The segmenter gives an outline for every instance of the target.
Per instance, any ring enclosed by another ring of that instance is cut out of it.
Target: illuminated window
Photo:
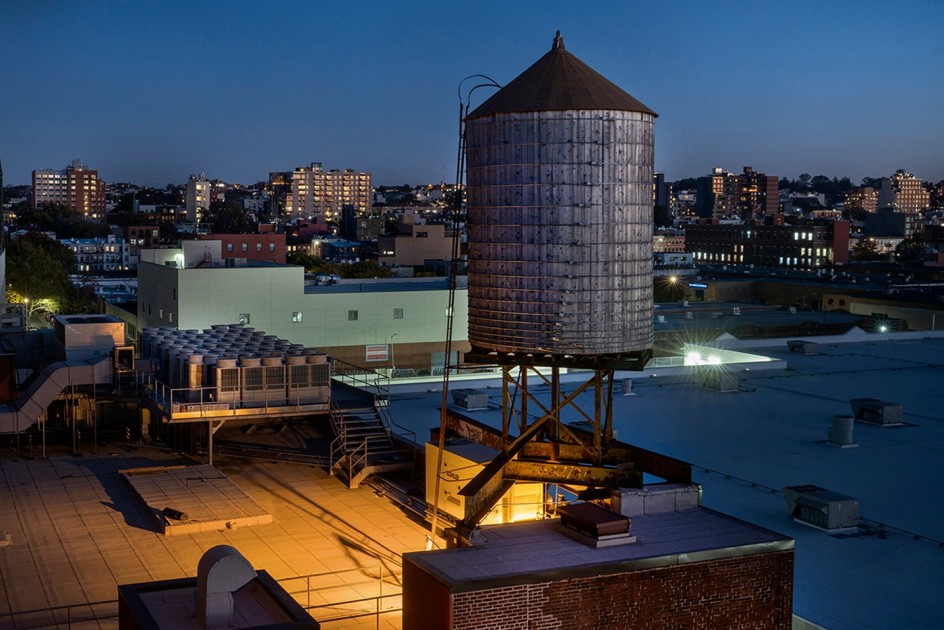
[[[248,313],[240,313],[239,315],[238,322],[245,325],[250,323],[250,314]]]
[[[242,252],[244,252],[244,253],[248,251],[248,244],[246,243],[242,243],[241,246]]]
[[[297,311],[292,313],[292,322],[295,323],[301,323],[303,320],[303,313],[299,311]]]

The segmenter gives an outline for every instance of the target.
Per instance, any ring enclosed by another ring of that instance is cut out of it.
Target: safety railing
[[[364,567],[335,572],[328,572],[282,579],[277,582],[324,627],[351,620],[375,617],[379,625],[381,615],[402,613],[402,578],[400,574],[389,570],[383,563],[373,567]],[[375,595],[363,597],[346,597],[350,593],[361,593],[375,590]],[[364,576],[364,580],[357,580],[357,575]]]

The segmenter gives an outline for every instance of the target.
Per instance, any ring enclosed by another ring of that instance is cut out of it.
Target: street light
[[[391,366],[391,375],[392,377],[396,369],[395,365],[394,340],[398,333],[393,333],[391,336],[390,350]]]

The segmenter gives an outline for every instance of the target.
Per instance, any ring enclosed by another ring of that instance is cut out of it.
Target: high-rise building
[[[353,171],[352,169],[324,171],[321,163],[314,162],[308,167],[296,168],[292,174],[292,191],[289,208],[293,219],[303,218],[316,220],[320,222],[338,220],[342,209],[346,204],[355,207],[358,214],[366,213],[371,207],[372,186],[370,173]]]
[[[66,205],[89,220],[103,220],[105,215],[105,182],[98,177],[98,171],[82,165],[79,160],[74,160],[71,165],[62,170],[45,169],[32,171],[32,208],[37,209],[48,203],[57,203]]]
[[[895,208],[901,212],[915,212],[923,210],[930,206],[930,193],[924,188],[922,180],[900,169],[891,177],[891,185],[895,192]]]
[[[845,205],[850,208],[859,208],[868,212],[873,213],[878,210],[879,193],[873,187],[860,187],[852,190],[845,195]]]
[[[654,175],[654,205],[669,209],[670,205],[670,186],[665,180],[665,176],[663,172],[656,172]]]
[[[195,224],[200,222],[204,214],[210,207],[212,189],[211,182],[207,180],[206,175],[202,173],[198,176],[191,175],[188,181],[186,189],[186,212],[187,220]]]
[[[738,198],[737,175],[719,167],[715,167],[709,176],[698,178],[697,184],[696,215],[702,218],[726,218],[738,204]]]
[[[756,172],[749,166],[744,166],[742,175],[738,176],[739,209],[741,218],[746,220],[755,219],[762,219],[768,217],[776,217],[779,213],[778,177]]]
[[[760,219],[779,216],[778,177],[756,172],[749,165],[743,168],[743,174],[738,175],[719,167],[713,168],[710,175],[698,179],[697,184],[696,213],[700,218],[712,218],[716,219],[735,218],[746,220]]]

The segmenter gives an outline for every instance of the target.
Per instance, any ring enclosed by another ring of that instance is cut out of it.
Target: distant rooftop
[[[443,291],[448,289],[448,279],[444,277],[425,277],[421,278],[384,278],[362,279],[343,279],[339,284],[319,285],[305,285],[305,294],[320,294],[386,292],[428,291],[437,290]],[[466,289],[466,277],[460,275],[457,279],[457,288]]]

